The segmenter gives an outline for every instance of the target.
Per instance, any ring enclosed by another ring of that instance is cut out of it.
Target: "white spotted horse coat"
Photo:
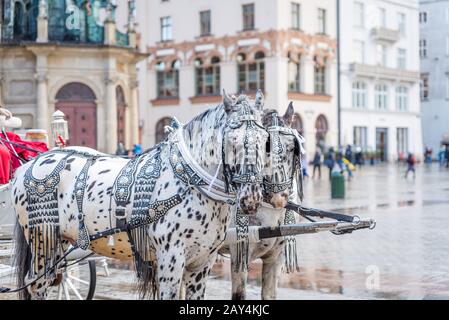
[[[296,134],[292,135],[289,130],[294,116],[294,109],[291,103],[282,118],[273,110],[265,111],[264,124],[270,134],[270,157],[266,164],[264,175],[264,183],[265,189],[264,200],[270,205],[262,205],[256,215],[250,217],[250,225],[271,227],[275,227],[284,224],[296,224],[295,214],[291,211],[287,212],[284,208],[288,201],[298,203],[302,197],[302,180],[300,166],[300,156],[302,137],[298,142]],[[285,272],[293,272],[298,270],[296,239],[292,236],[283,238],[267,239],[250,245],[248,254],[250,262],[260,258],[263,264],[262,269],[262,299],[269,300],[276,299],[278,281],[284,264]],[[238,270],[236,263],[236,245],[230,245],[219,249],[220,254],[231,254],[231,260],[232,300],[242,300],[246,298],[246,287],[248,274],[246,270]],[[278,134],[277,128],[286,128],[286,134]]]
[[[229,208],[233,203],[211,197],[208,187],[195,174],[187,175],[191,167],[180,165],[183,155],[176,153],[178,146],[173,134],[168,139],[132,161],[98,153],[94,150],[83,148],[70,148],[48,152],[17,170],[12,186],[12,196],[20,228],[16,231],[18,279],[18,286],[31,281],[49,269],[70,243],[89,248],[97,254],[122,260],[135,259],[141,296],[146,297],[152,293],[161,299],[179,299],[181,283],[186,284],[186,299],[203,299],[207,277],[216,258],[218,248],[224,240],[230,221]],[[260,91],[253,107],[244,96],[235,101],[225,94],[223,104],[205,111],[179,130],[192,158],[202,169],[219,181],[228,181],[227,199],[233,198],[243,213],[255,213],[262,199],[262,170],[265,164],[265,151],[268,135],[262,124],[262,98]],[[56,275],[52,271],[48,273],[22,293],[21,298],[45,299],[48,287],[55,279]],[[145,227],[134,229],[131,233],[131,242],[136,250],[132,251],[128,233],[115,234],[112,239],[103,238],[90,242],[88,237],[122,225],[126,223],[150,222]],[[247,134],[255,138],[252,146],[258,155],[255,165],[246,162]],[[259,177],[245,182],[244,176]]]

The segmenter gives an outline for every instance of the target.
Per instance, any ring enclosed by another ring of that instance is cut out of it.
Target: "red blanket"
[[[11,174],[11,156],[9,151],[5,146],[1,145],[0,146],[0,185],[7,184],[9,181]]]
[[[38,155],[38,153],[26,150],[16,146],[7,143],[3,143],[3,152],[0,152],[0,163],[4,164],[8,162],[8,163],[12,163],[12,174],[21,165],[20,161],[14,155],[14,150],[22,158],[26,160],[30,160]],[[41,152],[45,152],[49,150],[46,144],[41,142],[30,142],[22,140],[19,136],[13,133],[7,132],[6,134],[8,140],[17,144]],[[6,137],[0,132],[0,138],[6,139]],[[5,145],[8,150],[8,156],[6,156],[5,151]],[[1,176],[3,176],[7,173],[4,169],[2,173],[4,174],[0,173]],[[9,174],[7,178],[3,178],[8,181],[5,182],[6,184],[9,180]],[[0,181],[5,181],[1,179],[3,177],[0,177]]]

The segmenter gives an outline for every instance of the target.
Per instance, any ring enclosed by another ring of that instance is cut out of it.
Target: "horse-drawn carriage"
[[[303,139],[296,130],[290,128],[294,110],[291,104],[283,117],[276,112],[263,110],[263,95],[259,91],[252,106],[246,96],[232,97],[225,94],[223,103],[202,113],[184,126],[176,120],[167,128],[169,135],[167,139],[134,159],[122,159],[85,148],[61,147],[42,154],[17,170],[9,194],[21,227],[15,231],[16,249],[16,265],[19,271],[18,288],[24,298],[47,299],[50,288],[61,283],[60,271],[71,265],[67,261],[76,251],[81,252],[80,260],[92,252],[98,255],[124,260],[134,260],[141,297],[151,294],[159,299],[200,299],[204,297],[207,277],[219,252],[230,253],[233,273],[233,299],[244,299],[248,263],[257,257],[269,257],[267,264],[269,279],[263,282],[262,297],[268,299],[276,297],[277,280],[282,263],[290,273],[298,269],[295,235],[325,231],[342,234],[375,226],[374,221],[320,210],[305,208],[298,204],[303,199],[301,160]],[[328,218],[334,221],[316,222],[313,217]],[[300,216],[311,222],[297,223]],[[56,134],[54,140],[64,142],[60,135]]]

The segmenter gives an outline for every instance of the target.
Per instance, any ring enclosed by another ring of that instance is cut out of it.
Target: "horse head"
[[[265,167],[264,174],[264,198],[277,209],[285,207],[293,191],[295,176],[299,176],[301,149],[301,145],[304,141],[297,131],[291,128],[294,112],[293,104],[291,102],[282,118],[275,110],[269,110],[265,112],[263,122],[269,134],[268,153],[268,160]]]
[[[222,155],[223,159],[225,181],[237,193],[237,201],[239,208],[243,213],[250,214],[256,213],[263,198],[262,190],[263,176],[262,172],[266,161],[266,147],[268,139],[268,134],[263,126],[262,121],[264,99],[263,94],[259,89],[256,96],[255,102],[252,106],[247,97],[243,95],[237,97],[231,97],[224,93],[223,105],[227,114],[226,124],[223,131]]]

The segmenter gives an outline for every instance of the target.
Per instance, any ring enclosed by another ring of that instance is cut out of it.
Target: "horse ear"
[[[285,115],[284,113],[283,119],[285,123],[287,126],[291,126],[293,119],[294,113],[295,113],[293,105],[293,101],[292,103],[291,101],[287,109]]]
[[[256,94],[255,104],[255,108],[259,110],[263,110],[264,104],[264,96],[262,90],[259,89]]]
[[[224,89],[223,90],[223,104],[227,113],[231,111],[232,111],[233,107],[233,101],[232,97],[231,97],[226,93]]]

